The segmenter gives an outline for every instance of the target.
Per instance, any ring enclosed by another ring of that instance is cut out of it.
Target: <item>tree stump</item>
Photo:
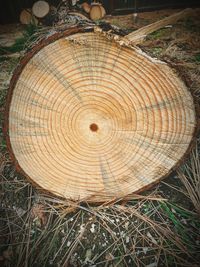
[[[18,168],[25,176],[45,190],[68,199],[95,202],[101,202],[123,197],[134,192],[140,192],[167,175],[176,167],[189,151],[196,129],[196,117],[194,101],[189,91],[173,70],[165,63],[151,58],[136,47],[132,48],[121,46],[113,40],[109,40],[102,35],[94,32],[86,32],[82,29],[75,28],[48,37],[27,54],[15,72],[12,79],[8,98],[7,119],[6,127],[7,141],[12,157]]]

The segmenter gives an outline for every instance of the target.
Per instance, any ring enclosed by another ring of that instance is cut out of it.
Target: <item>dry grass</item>
[[[22,266],[73,266],[191,266],[190,262],[196,263],[194,257],[198,248],[195,242],[199,237],[199,233],[194,233],[188,229],[192,221],[197,230],[199,224],[195,214],[176,206],[171,205],[164,200],[157,197],[153,200],[146,199],[130,201],[125,203],[115,203],[107,205],[93,206],[86,204],[69,202],[41,194],[37,195],[31,186],[25,182],[19,181],[16,185],[3,179],[2,183],[7,186],[12,185],[9,193],[17,192],[18,199],[21,190],[27,193],[26,200],[22,209],[18,203],[13,203],[12,207],[4,209],[6,221],[6,227],[3,228],[12,239],[5,244],[6,251],[11,250],[10,256],[7,260],[7,263],[12,262],[13,266],[21,267]],[[185,225],[181,226],[180,219],[184,219]]]
[[[199,215],[200,215],[200,168],[199,147],[197,143],[190,156],[190,157],[189,161],[178,170],[178,175],[180,179],[183,183],[187,191],[189,199],[191,200],[195,208]]]

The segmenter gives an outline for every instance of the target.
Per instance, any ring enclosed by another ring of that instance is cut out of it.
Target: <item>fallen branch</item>
[[[128,39],[133,44],[137,44],[142,43],[147,35],[168,25],[176,23],[179,20],[185,18],[195,12],[193,11],[195,10],[188,8],[180,12],[174,14],[170,16],[158,21],[143,27],[129,34],[124,38]]]

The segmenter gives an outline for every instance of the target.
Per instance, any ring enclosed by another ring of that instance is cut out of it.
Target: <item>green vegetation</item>
[[[148,39],[153,40],[159,39],[160,38],[166,35],[167,33],[168,35],[168,29],[167,28],[163,28],[161,29],[156,31],[148,35]]]
[[[30,25],[27,25],[24,31],[23,36],[17,39],[16,39],[15,43],[11,46],[10,47],[6,47],[0,46],[0,56],[5,56],[0,58],[1,61],[6,59],[6,54],[19,52],[27,48],[27,43],[33,42],[34,40],[34,34],[37,30],[37,26],[33,24],[28,24]]]
[[[166,203],[161,203],[161,207],[163,211],[166,215],[166,217],[172,225],[174,227],[175,231],[179,236],[182,240],[184,244],[188,247],[188,251],[194,252],[197,247],[196,241],[198,240],[198,236],[200,235],[200,230],[199,232],[200,226],[200,222],[198,217],[196,213],[188,211],[169,202],[164,202]]]
[[[200,63],[200,53],[196,54],[194,57],[194,61],[198,63]]]

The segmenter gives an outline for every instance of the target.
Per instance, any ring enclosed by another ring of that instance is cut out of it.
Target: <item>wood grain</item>
[[[13,153],[20,167],[29,178],[41,187],[57,195],[74,200],[89,200],[95,202],[104,201],[122,197],[145,188],[167,174],[185,154],[192,141],[196,125],[196,117],[193,99],[183,82],[179,79],[172,69],[164,63],[151,58],[136,48],[122,47],[98,34],[92,32],[74,34],[67,37],[63,37],[44,47],[33,56],[24,67],[15,83],[12,94],[9,111],[9,138]]]

